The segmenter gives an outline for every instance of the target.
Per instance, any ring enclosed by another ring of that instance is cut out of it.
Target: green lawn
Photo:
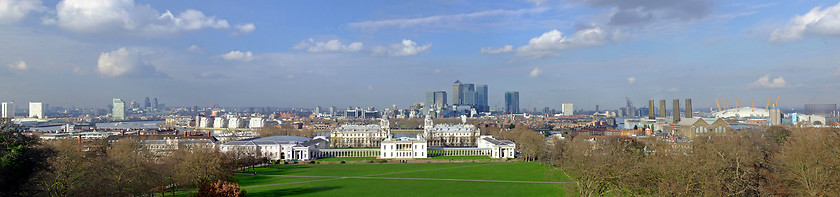
[[[318,177],[292,177],[270,176],[236,175],[239,183],[247,192],[248,196],[424,196],[565,196],[564,190],[570,183],[544,183],[548,182],[566,182],[568,178],[559,175],[539,163],[510,162],[508,163],[439,163],[397,164],[359,164],[307,165],[277,165],[256,168],[258,175],[320,176]],[[511,182],[493,182],[496,181],[536,181],[533,183]],[[395,178],[411,178],[409,179],[393,179]]]

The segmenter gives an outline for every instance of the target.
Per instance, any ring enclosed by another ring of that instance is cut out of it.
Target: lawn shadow
[[[258,197],[263,196],[283,196],[296,195],[307,194],[325,191],[343,188],[340,186],[327,186],[323,187],[319,187],[299,188],[292,188],[280,189],[268,190],[257,193],[246,193],[247,196],[254,196]]]
[[[257,174],[274,175],[287,175],[292,173],[301,171],[312,167],[308,165],[297,165],[289,164],[287,165],[273,165],[265,167],[257,172]]]

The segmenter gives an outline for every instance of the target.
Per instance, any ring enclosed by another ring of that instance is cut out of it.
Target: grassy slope
[[[309,180],[324,180],[312,182],[247,188],[248,196],[266,196],[289,195],[314,196],[431,196],[477,196],[481,195],[494,196],[564,196],[563,184],[529,183],[505,183],[423,180],[399,180],[353,179],[311,178],[271,177],[257,177],[245,175],[237,175],[240,185],[244,187],[258,185],[304,181]],[[490,163],[486,165],[479,163],[395,164],[342,164],[330,165],[270,166],[256,169],[259,174],[271,174],[317,176],[365,176],[388,173],[397,173],[379,176],[384,177],[459,179],[534,181],[566,181],[565,177],[552,176],[545,167],[538,163],[516,163]]]

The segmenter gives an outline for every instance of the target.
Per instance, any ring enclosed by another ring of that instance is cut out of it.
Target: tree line
[[[578,191],[579,196],[840,196],[840,128],[789,128],[776,126],[767,128],[701,135],[689,140],[679,140],[675,142],[654,137],[646,138],[630,138],[597,136],[573,136],[565,140],[552,139],[522,126],[511,129],[502,129],[494,127],[482,128],[483,134],[489,134],[499,139],[516,141],[519,157],[524,160],[545,162],[554,168],[553,173],[560,173],[570,178],[574,184],[567,191]]]
[[[40,143],[36,137],[21,134],[16,126],[3,123],[0,127],[0,176],[0,196],[149,196],[157,193],[162,195],[173,194],[177,188],[200,188],[199,192],[218,192],[222,191],[239,193],[238,186],[231,190],[234,170],[263,161],[248,155],[232,153],[222,153],[214,149],[209,149],[180,147],[169,154],[156,154],[142,145],[140,141],[129,139],[123,139],[110,143],[102,140],[84,144],[74,140],[51,141],[50,143]]]

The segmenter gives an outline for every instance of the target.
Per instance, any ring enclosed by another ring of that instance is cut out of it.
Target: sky
[[[504,91],[520,91],[521,108],[559,108],[562,102],[574,102],[576,109],[614,109],[624,105],[627,96],[638,106],[646,105],[648,99],[692,98],[695,108],[715,107],[715,98],[725,99],[733,106],[736,99],[748,106],[754,97],[762,108],[768,97],[780,97],[780,106],[799,107],[807,103],[837,103],[840,89],[840,2],[809,0],[768,1],[660,0],[616,0],[412,1],[253,1],[193,0],[174,1],[152,0],[0,0],[0,100],[16,102],[22,108],[28,101],[42,101],[53,106],[102,107],[108,105],[114,97],[141,102],[144,97],[155,97],[170,106],[278,106],[283,107],[346,106],[403,107],[424,101],[425,92],[443,90],[450,92],[453,81],[489,85],[489,105],[494,109],[504,106]]]

